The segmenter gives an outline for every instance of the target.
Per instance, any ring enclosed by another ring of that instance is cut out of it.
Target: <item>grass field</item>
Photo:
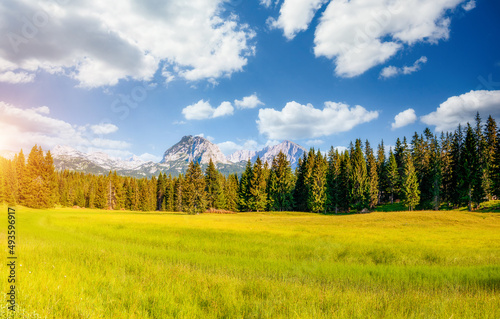
[[[463,211],[429,212],[397,212],[331,216],[301,213],[241,213],[233,215],[123,212],[82,209],[34,210],[18,207],[16,213],[18,267],[17,272],[17,317],[40,318],[388,318],[500,318],[500,213],[471,213]],[[7,292],[7,206],[0,206],[4,215],[0,233],[0,241],[5,247],[1,283],[3,297]],[[4,318],[8,312],[4,306],[0,311]]]

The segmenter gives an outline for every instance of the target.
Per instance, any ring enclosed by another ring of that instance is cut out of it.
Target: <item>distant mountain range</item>
[[[120,175],[139,177],[150,177],[161,172],[175,176],[185,172],[190,161],[199,162],[204,170],[207,166],[211,158],[218,170],[223,174],[242,173],[249,158],[253,163],[259,156],[263,162],[271,164],[274,157],[281,151],[286,154],[293,168],[297,167],[298,160],[307,150],[299,145],[289,141],[284,141],[277,145],[266,147],[259,151],[240,150],[227,157],[223,154],[217,145],[200,136],[184,136],[180,141],[165,151],[162,160],[158,163],[150,161],[143,161],[135,156],[127,160],[113,158],[102,152],[87,154],[76,150],[68,146],[56,146],[51,152],[54,161],[54,165],[57,170],[67,170],[96,174],[106,174],[110,171],[116,171]],[[12,152],[0,152],[0,156],[13,158]]]

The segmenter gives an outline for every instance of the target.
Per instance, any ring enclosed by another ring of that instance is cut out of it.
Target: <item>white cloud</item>
[[[36,107],[32,108],[32,110],[40,114],[50,114],[50,109],[46,106],[39,106],[41,107]]]
[[[317,10],[329,0],[285,0],[281,6],[279,20],[269,20],[270,26],[273,28],[278,28],[282,29],[285,37],[290,40],[294,38],[298,32],[306,30],[313,18]],[[270,1],[268,1],[268,6],[270,5]]]
[[[383,63],[393,56],[406,45],[412,45],[417,42],[425,42],[436,43],[440,40],[448,38],[450,21],[448,13],[464,0],[353,0],[340,0],[330,2],[323,14],[315,33],[314,46],[314,52],[317,57],[323,56],[333,60],[336,64],[335,72],[338,76],[347,77],[353,77],[361,74],[373,67]]]
[[[28,83],[33,82],[35,78],[35,73],[19,72],[6,71],[8,72],[4,72],[0,73],[0,82],[10,83],[13,84]]]
[[[158,156],[149,153],[145,153],[137,157],[143,161],[151,161],[157,163],[161,161],[162,157]]]
[[[348,150],[348,148],[344,146],[337,146],[333,148],[336,149],[339,153],[343,153]]]
[[[279,144],[279,141],[275,140],[269,140],[265,142],[267,143],[262,144],[252,139],[237,140],[238,143],[231,141],[227,141],[217,144],[218,146],[225,155],[229,155],[237,151],[245,150],[252,151],[258,151],[262,149],[267,146],[271,146]]]
[[[93,133],[98,135],[102,135],[114,133],[114,132],[118,131],[118,127],[116,125],[108,123],[100,123],[102,124],[94,125],[93,125],[90,127]]]
[[[302,105],[294,101],[287,103],[284,108],[280,111],[268,108],[259,110],[259,118],[257,121],[259,132],[266,135],[272,139],[299,139],[316,138],[350,130],[356,126],[362,123],[368,122],[378,117],[378,111],[368,111],[363,107],[358,105],[351,107],[343,103],[325,102],[323,110],[317,109],[310,104]]]
[[[260,0],[260,4],[266,7],[266,8],[270,7],[272,0]]]
[[[381,72],[380,74],[380,78],[387,78],[394,77],[397,75],[402,74],[407,75],[415,72],[419,70],[420,70],[422,64],[425,64],[427,61],[427,57],[423,56],[416,60],[412,66],[406,66],[399,68],[392,66],[385,67]]]
[[[468,122],[473,123],[476,113],[478,112],[484,117],[490,115],[496,118],[500,118],[500,90],[493,91],[481,90],[479,91],[473,91],[457,96],[450,97],[444,102],[433,112],[421,117],[421,121],[426,124],[436,126],[436,131],[452,131],[456,129],[459,123],[463,125]]]
[[[465,11],[469,11],[475,8],[476,6],[476,1],[474,0],[470,0],[470,1],[462,5],[462,7]]]
[[[54,74],[65,75],[77,80],[80,86],[89,88],[117,84],[119,80],[151,80],[159,68],[168,83],[177,77],[192,81],[207,79],[212,80],[240,71],[247,63],[248,57],[256,54],[253,40],[255,33],[248,25],[240,23],[237,16],[224,11],[224,0],[195,0],[147,1],[123,0],[118,7],[114,2],[96,0],[82,1],[10,1],[0,3],[0,34],[5,35],[0,38],[0,82],[23,83],[33,81],[37,71],[42,70]]]
[[[182,113],[187,120],[200,120],[214,118],[229,115],[233,115],[234,109],[230,102],[222,102],[217,108],[213,108],[208,101],[201,100],[196,103],[188,106],[183,109]]]
[[[395,116],[394,121],[391,126],[393,130],[399,128],[400,128],[413,123],[417,120],[417,117],[415,113],[415,109],[410,108],[406,110],[401,112]]]
[[[305,142],[306,145],[311,146],[315,146],[323,144],[325,142],[322,140],[317,139],[315,140],[309,140]]]
[[[241,100],[235,100],[234,103],[237,108],[241,109],[254,108],[259,106],[260,105],[264,105],[264,103],[259,100],[256,94],[257,93],[252,94],[252,95],[245,97]]]
[[[95,135],[90,125],[78,126],[48,116],[49,108],[45,106],[31,109],[22,109],[4,102],[0,102],[0,127],[2,127],[2,134],[0,134],[0,149],[14,150],[16,151],[22,148],[26,150],[30,149],[36,144],[40,145],[45,150],[51,149],[58,145],[68,145],[84,152],[104,150],[109,154],[131,154],[127,149],[131,146],[129,143],[117,140],[105,139]]]

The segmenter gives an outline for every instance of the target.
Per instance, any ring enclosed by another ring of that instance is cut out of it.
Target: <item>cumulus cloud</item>
[[[462,5],[462,7],[465,11],[469,11],[475,8],[476,6],[476,1],[474,0],[470,0],[470,1]]]
[[[256,94],[257,93],[252,94],[252,95],[245,97],[241,100],[237,100],[237,98],[234,102],[235,106],[240,109],[254,108],[259,106],[260,105],[264,105],[264,103],[259,100]]]
[[[212,80],[240,71],[247,63],[248,57],[256,54],[253,40],[255,33],[248,25],[240,23],[237,16],[224,11],[224,0],[196,1],[173,0],[169,1],[147,1],[123,0],[118,7],[114,2],[94,0],[84,1],[4,1],[0,3],[0,33],[5,36],[0,37],[0,81],[14,83],[32,82],[39,70],[67,76],[76,80],[80,86],[89,88],[116,84],[121,80],[151,80],[158,69],[168,82],[178,77],[192,82],[205,79]]]
[[[322,110],[314,108],[312,104],[302,105],[294,101],[287,103],[283,109],[279,111],[269,108],[259,110],[259,118],[257,121],[259,132],[267,136],[272,139],[305,139],[331,135],[336,133],[348,131],[360,124],[375,120],[378,116],[378,111],[369,111],[359,105],[352,107],[342,103],[329,102],[325,102]]]
[[[417,71],[420,70],[422,64],[425,64],[427,61],[427,57],[423,56],[422,57],[415,61],[413,65],[411,66],[406,66],[399,68],[394,66],[390,66],[386,67],[382,70],[380,74],[380,78],[384,78],[386,79],[392,77],[394,77],[400,74],[408,75]]]
[[[305,142],[306,145],[311,146],[316,146],[320,145],[324,143],[324,141],[319,139],[315,139],[317,140],[309,140]]]
[[[347,77],[358,76],[373,67],[383,63],[393,56],[406,45],[412,45],[417,42],[425,42],[436,43],[440,40],[448,38],[450,21],[448,12],[464,1],[462,0],[351,0],[352,1],[342,0],[340,1],[331,1],[321,17],[315,32],[314,47],[314,52],[317,57],[323,56],[333,60],[335,64],[335,72],[338,76]]]
[[[93,127],[103,129],[102,125],[90,125],[78,126],[48,116],[49,112],[49,108],[45,106],[31,109],[23,109],[4,102],[0,102],[0,125],[2,128],[2,133],[0,136],[0,149],[8,149],[17,151],[21,148],[25,149],[31,149],[36,143],[46,149],[51,149],[58,145],[68,145],[85,152],[92,151],[105,151],[109,154],[123,154],[127,155],[131,154],[127,149],[131,146],[128,142],[103,138],[95,135]],[[113,129],[108,125],[108,131]]]
[[[485,90],[473,91],[457,96],[450,97],[444,102],[433,112],[421,117],[421,121],[426,124],[435,126],[437,131],[451,131],[456,129],[459,123],[463,125],[469,122],[473,122],[476,114],[478,112],[484,116],[490,115],[497,118],[500,117],[500,90],[490,91]]]
[[[110,134],[115,132],[118,131],[118,127],[116,125],[109,123],[103,123],[99,124],[90,126],[91,129],[94,134],[101,135]]]
[[[393,130],[399,128],[400,128],[413,123],[417,120],[417,117],[415,113],[415,109],[410,108],[406,110],[401,112],[395,116],[394,121],[391,126]]]
[[[317,10],[329,0],[285,0],[280,9],[280,15],[277,20],[271,19],[269,21],[271,28],[278,28],[282,29],[285,37],[290,40],[294,38],[298,32],[307,30]],[[271,5],[269,0],[267,6]]]
[[[201,100],[196,103],[188,106],[183,109],[182,113],[187,120],[200,120],[214,118],[229,115],[233,115],[234,109],[230,102],[223,102],[216,108],[212,107],[208,101]]]

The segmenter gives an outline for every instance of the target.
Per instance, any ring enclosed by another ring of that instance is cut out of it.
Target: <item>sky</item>
[[[458,124],[471,123],[478,111],[485,121],[489,114],[500,122],[500,3],[495,0],[195,0],[124,0],[117,2],[93,0],[4,0],[0,4],[0,149],[27,152],[36,144],[48,151],[58,145],[67,145],[84,152],[101,151],[124,160],[135,154],[144,160],[159,161],[165,151],[186,135],[201,135],[219,146],[226,155],[241,149],[255,150],[287,140],[325,151],[332,147],[346,147],[356,139],[369,140],[374,148],[383,140],[386,146],[394,145],[397,137],[410,137],[428,127],[437,134],[455,130]]]

